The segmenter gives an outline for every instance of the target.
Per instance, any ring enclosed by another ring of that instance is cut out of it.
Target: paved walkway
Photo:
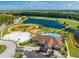
[[[70,54],[68,44],[66,40],[65,41],[65,42],[67,50],[67,58],[71,57]]]
[[[5,23],[1,25],[0,30],[1,34],[0,32],[0,36],[2,39],[2,34],[6,26],[6,24]]]

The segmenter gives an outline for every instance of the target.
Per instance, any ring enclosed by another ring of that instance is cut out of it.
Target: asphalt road
[[[0,58],[10,58],[14,56],[16,47],[16,44],[10,41],[4,41],[0,40],[0,44],[3,45],[5,45],[7,47],[5,51],[4,52],[0,54]]]
[[[10,58],[14,56],[16,47],[16,44],[12,42],[7,40],[8,41],[1,39],[2,37],[2,33],[4,29],[6,26],[5,22],[3,25],[2,23],[2,26],[0,28],[0,33],[1,31],[0,38],[0,43],[1,45],[5,45],[7,47],[5,51],[4,52],[0,54],[0,58]]]

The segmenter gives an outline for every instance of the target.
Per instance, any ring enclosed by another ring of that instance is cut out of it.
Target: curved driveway
[[[4,24],[0,27],[0,32],[1,32],[1,34],[0,34],[0,45],[5,45],[7,47],[6,50],[3,53],[0,54],[0,58],[10,58],[14,56],[15,53],[15,49],[16,49],[16,44],[11,41],[6,40],[2,39],[2,32],[3,32],[6,26],[6,24]],[[2,40],[1,39],[2,39]]]
[[[16,47],[16,44],[10,41],[4,41],[0,40],[0,45],[5,45],[7,47],[5,51],[4,52],[0,54],[0,58],[10,58],[14,56]]]

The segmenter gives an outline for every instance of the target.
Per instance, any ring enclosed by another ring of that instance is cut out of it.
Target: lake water
[[[78,30],[69,28],[70,29],[68,29],[65,31],[71,32],[74,36],[77,42],[78,41],[79,43],[79,31]]]
[[[44,20],[38,19],[29,18],[23,22],[25,23],[29,23],[42,25],[46,27],[48,27],[59,28],[59,29],[64,28],[64,25],[58,22],[59,21],[51,20]]]

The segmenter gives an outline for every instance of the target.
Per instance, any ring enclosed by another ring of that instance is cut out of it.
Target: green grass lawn
[[[18,18],[18,16],[9,15],[5,14],[0,14],[0,25],[1,25],[6,22],[11,21],[16,18]]]
[[[58,21],[62,23],[62,25],[65,21],[67,25],[68,23],[69,27],[74,28],[76,28],[79,24],[79,23],[73,22],[69,20],[65,19],[59,19]]]
[[[23,56],[23,54],[19,52],[16,52],[14,56],[14,58],[22,58]]]
[[[0,54],[6,50],[6,46],[4,45],[0,45]]]
[[[11,26],[6,26],[6,27],[3,32],[2,35],[8,34],[9,33],[8,28],[13,25],[9,25]]]
[[[75,47],[74,43],[73,45],[74,41],[73,43],[74,38],[72,34],[67,34],[68,38],[68,40],[67,40],[70,53],[71,57],[75,57],[79,58],[79,54],[78,51],[79,53],[79,48]]]
[[[26,16],[26,18],[21,20],[20,20],[19,24],[22,24],[24,20],[28,19],[30,17]]]

